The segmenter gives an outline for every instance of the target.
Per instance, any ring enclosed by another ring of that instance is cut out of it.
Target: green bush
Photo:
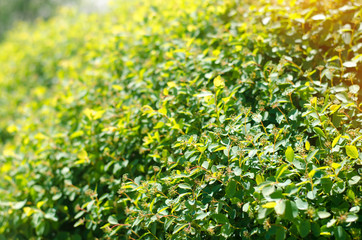
[[[80,15],[66,8],[55,18],[32,27],[25,25],[15,28],[0,46],[0,150],[0,236],[4,239],[308,239],[361,239],[361,213],[362,105],[361,80],[362,42],[361,7],[357,1],[272,1],[206,0],[156,0],[152,1],[124,1],[105,14]]]

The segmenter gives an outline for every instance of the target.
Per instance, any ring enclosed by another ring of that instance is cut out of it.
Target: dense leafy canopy
[[[361,223],[362,95],[360,89],[362,82],[362,9],[357,1],[319,1],[295,0],[285,1],[191,0],[143,1],[124,1],[105,14],[80,15],[69,9],[62,10],[57,17],[32,27],[23,25],[12,31],[0,47],[0,239],[90,239],[94,238],[149,239],[361,239]]]

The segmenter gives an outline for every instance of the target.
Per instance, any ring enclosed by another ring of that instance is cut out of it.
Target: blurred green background
[[[4,39],[6,32],[10,29],[19,21],[33,22],[37,19],[47,19],[53,16],[56,12],[59,6],[69,5],[73,7],[79,8],[81,11],[86,12],[103,11],[108,1],[109,0],[0,0],[0,41]]]
[[[33,21],[38,18],[46,19],[52,16],[55,12],[58,5],[71,2],[71,1],[67,0],[6,0],[0,0],[0,40],[2,40],[7,30],[11,29],[12,26],[18,21]],[[78,1],[76,0],[72,2]]]

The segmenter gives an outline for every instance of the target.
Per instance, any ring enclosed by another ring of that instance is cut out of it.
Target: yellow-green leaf
[[[177,233],[187,226],[189,225],[187,224],[183,224],[185,225],[181,225],[175,228],[175,231],[174,229],[173,234],[176,234]]]
[[[260,185],[263,181],[264,183],[264,180],[262,176],[258,174],[256,177],[256,181],[257,185]]]
[[[269,202],[263,205],[261,206],[264,208],[274,208],[276,206],[276,202]]]
[[[313,98],[312,98],[310,102],[312,105],[316,105],[317,101],[317,98],[315,97]]]
[[[213,82],[216,89],[217,88],[223,88],[225,87],[225,83],[223,79],[222,80],[221,76],[217,76],[214,80]]]
[[[309,141],[306,141],[305,146],[305,148],[308,152],[310,149],[310,145]]]
[[[164,126],[164,122],[158,122],[154,128],[157,129],[158,129]]]
[[[123,90],[123,87],[119,85],[112,85],[112,88],[116,90],[121,91]]]
[[[218,148],[213,151],[214,152],[215,152],[227,149],[225,146],[222,146]]]
[[[323,131],[321,131],[323,130],[318,127],[314,127],[314,131],[319,135],[325,138],[326,138],[326,137]]]
[[[330,108],[331,114],[332,114],[338,110],[341,106],[342,105],[331,105]]]
[[[167,115],[167,109],[164,107],[162,107],[162,108],[158,110],[158,112],[164,115]]]
[[[105,111],[106,110],[101,110],[99,111],[87,108],[83,111],[86,116],[91,120],[95,120],[100,119],[103,115]]]
[[[287,151],[286,149],[285,155],[288,161],[291,162],[294,160],[294,152],[292,147],[288,146]]]
[[[342,135],[338,135],[333,141],[332,144],[332,148],[337,144],[341,136]]]
[[[151,203],[149,207],[150,212],[152,212],[154,203],[155,203],[156,198],[154,198]]]
[[[174,82],[167,82],[168,87],[171,88],[177,87],[177,84]]]
[[[358,152],[357,148],[354,146],[346,146],[346,152],[349,157],[354,158],[358,158],[359,155]]]
[[[341,165],[337,163],[332,163],[331,167],[332,165],[332,168],[336,169],[340,167]]]

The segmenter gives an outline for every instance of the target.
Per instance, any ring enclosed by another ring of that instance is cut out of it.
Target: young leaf
[[[179,224],[175,226],[178,226],[174,229],[173,234],[176,234],[177,233],[187,226],[188,226],[188,224],[184,224],[184,225]]]
[[[310,149],[310,145],[309,141],[306,141],[305,146],[305,148],[308,152]]]
[[[286,149],[285,155],[288,161],[288,162],[292,162],[294,159],[294,151],[292,147],[288,146],[287,151]]]
[[[221,76],[217,76],[213,81],[215,88],[220,89],[225,87],[225,83],[223,79],[222,80]]]
[[[347,155],[351,158],[358,158],[359,154],[358,156],[358,151],[356,147],[354,146],[346,146],[346,151]]]
[[[337,144],[341,136],[342,135],[338,135],[333,141],[332,144],[332,148]]]
[[[263,208],[274,208],[275,207],[277,203],[275,202],[269,202],[267,203],[262,205]]]

